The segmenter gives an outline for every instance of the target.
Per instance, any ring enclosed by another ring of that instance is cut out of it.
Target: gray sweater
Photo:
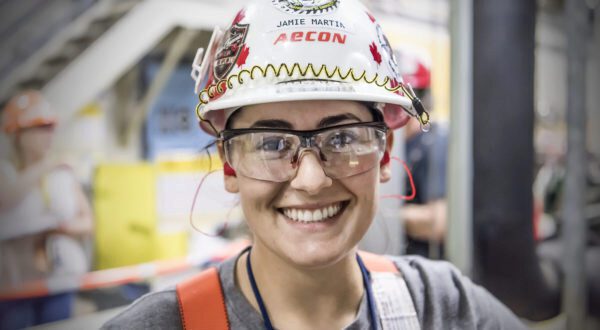
[[[447,262],[433,261],[413,256],[391,257],[403,275],[413,300],[420,324],[422,329],[505,329],[510,330],[527,329],[516,316],[486,290],[474,284],[467,278],[461,275],[457,269]],[[105,324],[102,329],[181,329],[181,320],[175,287],[167,290],[151,293],[140,298],[120,314]],[[219,274],[225,296],[226,307],[231,329],[264,329],[262,317],[250,304],[235,285],[234,280],[235,257],[222,263],[219,267]],[[344,329],[370,329],[370,322],[366,298],[363,296],[356,319]]]

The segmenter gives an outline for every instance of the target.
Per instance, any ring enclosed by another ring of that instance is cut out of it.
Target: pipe
[[[451,64],[451,101],[448,160],[448,173],[447,177],[448,197],[448,232],[446,242],[447,258],[466,275],[471,275],[473,259],[472,236],[472,119],[473,77],[472,73],[473,27],[473,0],[452,0],[450,4]]]
[[[532,0],[509,0],[501,1],[483,0],[474,3],[474,83],[473,145],[474,171],[473,205],[475,258],[474,263],[475,279],[482,284],[518,315],[533,320],[543,320],[558,314],[559,297],[554,274],[544,274],[537,255],[533,232],[533,196],[532,192],[534,159],[533,133],[534,121],[534,82],[536,2]]]
[[[567,71],[567,137],[566,170],[563,211],[563,229],[564,251],[563,268],[565,277],[563,291],[562,308],[567,317],[567,329],[585,329],[587,305],[585,266],[585,257],[587,226],[583,212],[585,204],[586,170],[586,111],[585,107],[586,97],[585,89],[586,65],[586,38],[589,34],[586,24],[588,11],[583,0],[567,0],[566,8],[567,60],[568,64]]]

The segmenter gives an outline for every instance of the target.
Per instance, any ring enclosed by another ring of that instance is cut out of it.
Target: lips
[[[338,202],[316,208],[289,207],[283,208],[279,208],[280,213],[284,214],[287,218],[293,221],[303,223],[308,223],[323,222],[336,216],[341,213],[347,204],[346,202]]]

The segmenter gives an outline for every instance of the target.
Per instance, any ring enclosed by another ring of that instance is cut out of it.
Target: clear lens
[[[235,170],[245,176],[261,180],[282,182],[290,179],[294,172],[292,164],[292,159],[294,154],[300,145],[300,141],[299,137],[294,135],[276,132],[256,132],[236,136],[230,139],[226,143],[226,152],[228,161]]]
[[[334,128],[316,133],[309,138],[299,136],[303,133],[298,131],[298,135],[290,133],[269,131],[261,132],[250,132],[235,136],[225,141],[225,151],[227,160],[236,171],[245,176],[261,180],[280,182],[287,181],[294,177],[298,166],[293,162],[302,148],[318,149],[324,171],[329,176],[333,178],[342,178],[366,172],[376,166],[382,157],[385,146],[385,131],[380,128],[365,126],[352,126],[348,127]],[[311,145],[302,145],[302,141],[310,141]]]
[[[327,175],[333,178],[342,178],[347,177],[365,172],[376,166],[379,162],[384,151],[385,145],[385,134],[383,131],[373,127],[351,127],[329,132],[324,132],[318,136],[321,140],[317,142],[324,158],[322,164]]]

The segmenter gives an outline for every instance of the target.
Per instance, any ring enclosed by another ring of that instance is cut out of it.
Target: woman
[[[172,289],[147,295],[106,324],[105,328],[129,328],[334,329],[378,329],[523,328],[517,318],[482,288],[474,285],[448,264],[406,257],[391,260],[357,254],[357,245],[371,224],[377,209],[379,183],[390,179],[389,153],[392,146],[392,129],[403,126],[411,114],[427,125],[427,116],[409,87],[402,85],[397,66],[386,38],[375,20],[357,0],[313,1],[262,1],[252,2],[238,13],[226,33],[215,30],[201,67],[194,62],[194,73],[200,101],[198,109],[202,128],[218,137],[219,152],[224,165],[226,191],[238,194],[245,217],[253,236],[252,247],[220,265],[216,271],[206,271],[199,277]],[[216,288],[207,289],[212,277],[217,278]]]
[[[2,113],[2,129],[12,141],[15,153],[13,159],[0,159],[0,288],[13,288],[27,282],[85,273],[89,265],[80,240],[92,232],[91,211],[80,186],[69,168],[52,160],[49,154],[57,118],[39,91],[28,90],[17,94],[7,104]],[[0,329],[17,329],[70,317],[75,293],[62,293],[48,296],[0,302]]]

